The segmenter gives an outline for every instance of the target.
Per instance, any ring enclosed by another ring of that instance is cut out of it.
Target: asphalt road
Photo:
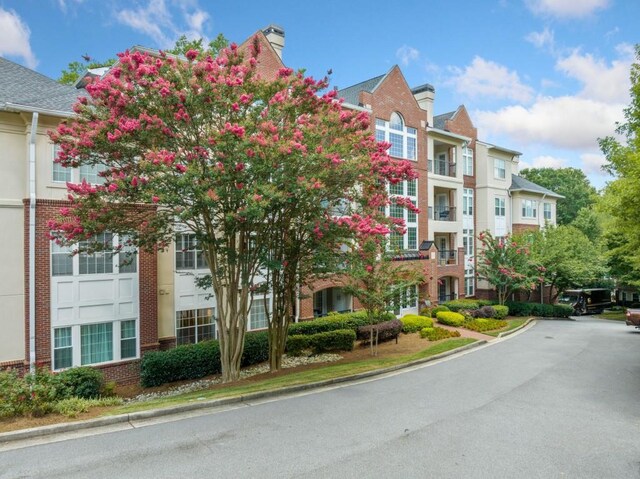
[[[139,423],[115,432],[93,431],[69,435],[67,439],[45,438],[38,445],[10,444],[11,450],[0,448],[0,478],[244,478],[352,478],[640,478],[640,333],[620,323],[582,317],[577,321],[543,321],[513,337],[463,355],[384,378],[214,411],[185,418]]]

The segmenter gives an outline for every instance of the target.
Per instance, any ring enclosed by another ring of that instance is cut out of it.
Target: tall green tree
[[[581,208],[571,225],[581,231],[591,241],[595,244],[601,244],[602,237],[604,230],[604,220],[601,212],[597,211],[596,206],[591,207]]]
[[[107,247],[92,240],[104,231],[127,236],[134,245],[152,251],[172,243],[178,223],[194,233],[210,271],[209,281],[215,296],[223,381],[238,379],[249,311],[266,270],[274,306],[270,322],[277,322],[285,338],[299,272],[317,246],[329,251],[349,241],[355,232],[386,232],[378,221],[381,205],[387,202],[385,184],[415,177],[410,162],[393,160],[386,154],[387,145],[377,143],[370,133],[368,113],[343,110],[334,90],[325,92],[329,80],[315,80],[283,67],[272,81],[257,75],[260,51],[257,39],[246,56],[234,44],[215,58],[190,49],[183,60],[164,54],[154,56],[139,52],[120,53],[118,64],[105,77],[87,85],[88,98],[81,98],[75,106],[76,116],[60,125],[50,136],[61,148],[56,161],[66,167],[93,166],[103,169],[104,185],[68,184],[70,202],[49,225],[52,237],[63,244],[94,250]],[[339,218],[333,214],[347,199],[353,210]],[[277,250],[274,246],[280,240],[286,247]],[[273,277],[283,271],[282,283]]]
[[[565,197],[557,201],[557,211],[556,215],[558,224],[570,224],[575,220],[580,210],[583,208],[592,206],[597,201],[597,191],[590,183],[588,179],[581,169],[571,168],[530,168],[524,169],[518,174],[526,179],[557,193]]]
[[[82,55],[83,61],[74,61],[69,63],[66,69],[63,69],[60,76],[57,81],[60,83],[68,85],[74,85],[80,77],[80,75],[89,69],[104,67],[113,65],[116,61],[116,59],[112,58],[101,61],[94,60],[86,55]]]
[[[600,146],[608,162],[604,168],[616,177],[606,185],[599,207],[607,215],[606,234],[610,259],[617,264],[612,264],[614,273],[622,274],[625,282],[640,286],[640,228],[638,228],[638,219],[640,215],[640,45],[636,45],[636,61],[632,64],[630,73],[631,85],[630,93],[631,99],[630,105],[624,110],[625,122],[617,126],[617,132],[623,139],[608,137],[600,140]],[[620,264],[621,268],[615,266]]]
[[[488,230],[479,234],[480,247],[478,252],[477,273],[479,278],[487,281],[495,288],[499,304],[503,305],[510,295],[517,291],[530,291],[536,287],[538,272],[536,266],[532,260],[528,245],[509,235],[497,238],[492,236]]]
[[[577,228],[573,226],[561,225],[556,227],[549,226],[539,231],[524,234],[522,240],[529,245],[532,260],[536,265],[539,277],[537,282],[550,286],[553,293],[552,302],[564,291],[572,287],[586,287],[598,285],[606,275],[607,271],[605,258],[599,247]]]

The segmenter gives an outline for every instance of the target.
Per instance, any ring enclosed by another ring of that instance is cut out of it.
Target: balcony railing
[[[428,172],[443,176],[456,177],[456,163],[450,163],[446,161],[429,159],[428,162]]]
[[[457,293],[452,293],[448,294],[440,294],[438,295],[438,299],[439,303],[441,303],[457,299]]]
[[[438,253],[438,266],[454,265],[458,264],[457,263],[457,257],[458,255],[456,250],[439,250]]]
[[[438,205],[434,206],[429,206],[429,218],[438,221],[456,221],[456,208],[449,206],[443,206]]]

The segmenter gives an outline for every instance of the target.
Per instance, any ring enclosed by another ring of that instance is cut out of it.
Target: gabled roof
[[[437,115],[433,117],[434,127],[441,130],[445,130],[445,125],[446,121],[452,119],[455,115],[457,111],[453,111],[438,115]]]
[[[509,191],[513,192],[518,191],[530,192],[560,199],[565,197],[534,183],[518,175],[512,174],[512,182]]]
[[[72,106],[82,93],[73,86],[61,84],[54,80],[35,71],[8,60],[0,57],[0,110],[11,110],[12,104],[29,109],[47,110],[73,114]]]
[[[344,98],[345,102],[354,105],[359,105],[359,92],[364,91],[372,93],[382,82],[388,74],[388,73],[372,78],[346,88],[338,90],[338,97]]]

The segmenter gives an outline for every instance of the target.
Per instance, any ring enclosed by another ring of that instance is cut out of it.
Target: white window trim
[[[529,199],[522,199],[522,207],[521,212],[522,214],[522,218],[533,219],[537,219],[537,201]]]
[[[419,227],[418,229],[419,214],[414,214],[415,221],[409,221],[409,216],[410,212],[407,208],[402,208],[403,215],[403,219],[405,223],[405,228],[406,230],[402,237],[401,251],[414,251],[418,249],[419,243]],[[418,203],[418,195],[419,185],[416,183],[415,195],[408,195],[408,181],[402,181],[402,194],[394,194],[389,196],[396,197],[404,197],[410,199],[416,206]],[[409,228],[415,228],[416,235],[415,248],[409,248]],[[385,212],[386,216],[390,217],[391,205],[388,205]],[[413,181],[418,182],[415,178]]]
[[[506,178],[506,163],[505,159],[493,158],[494,162],[494,178],[496,179],[505,180]]]
[[[380,132],[384,133],[384,141],[390,143],[390,133],[401,135],[403,139],[403,146],[402,147],[403,153],[401,158],[416,162],[418,157],[418,152],[417,129],[412,127],[408,127],[405,122],[403,117],[397,113],[402,120],[403,125],[401,130],[395,129],[390,127],[390,121],[377,118],[375,126],[376,132]],[[408,156],[408,139],[413,139],[415,145],[414,154],[413,158]],[[389,153],[391,155],[390,150]]]
[[[469,176],[473,176],[474,172],[473,163],[473,151],[468,145],[462,149],[463,169],[463,174]]]

